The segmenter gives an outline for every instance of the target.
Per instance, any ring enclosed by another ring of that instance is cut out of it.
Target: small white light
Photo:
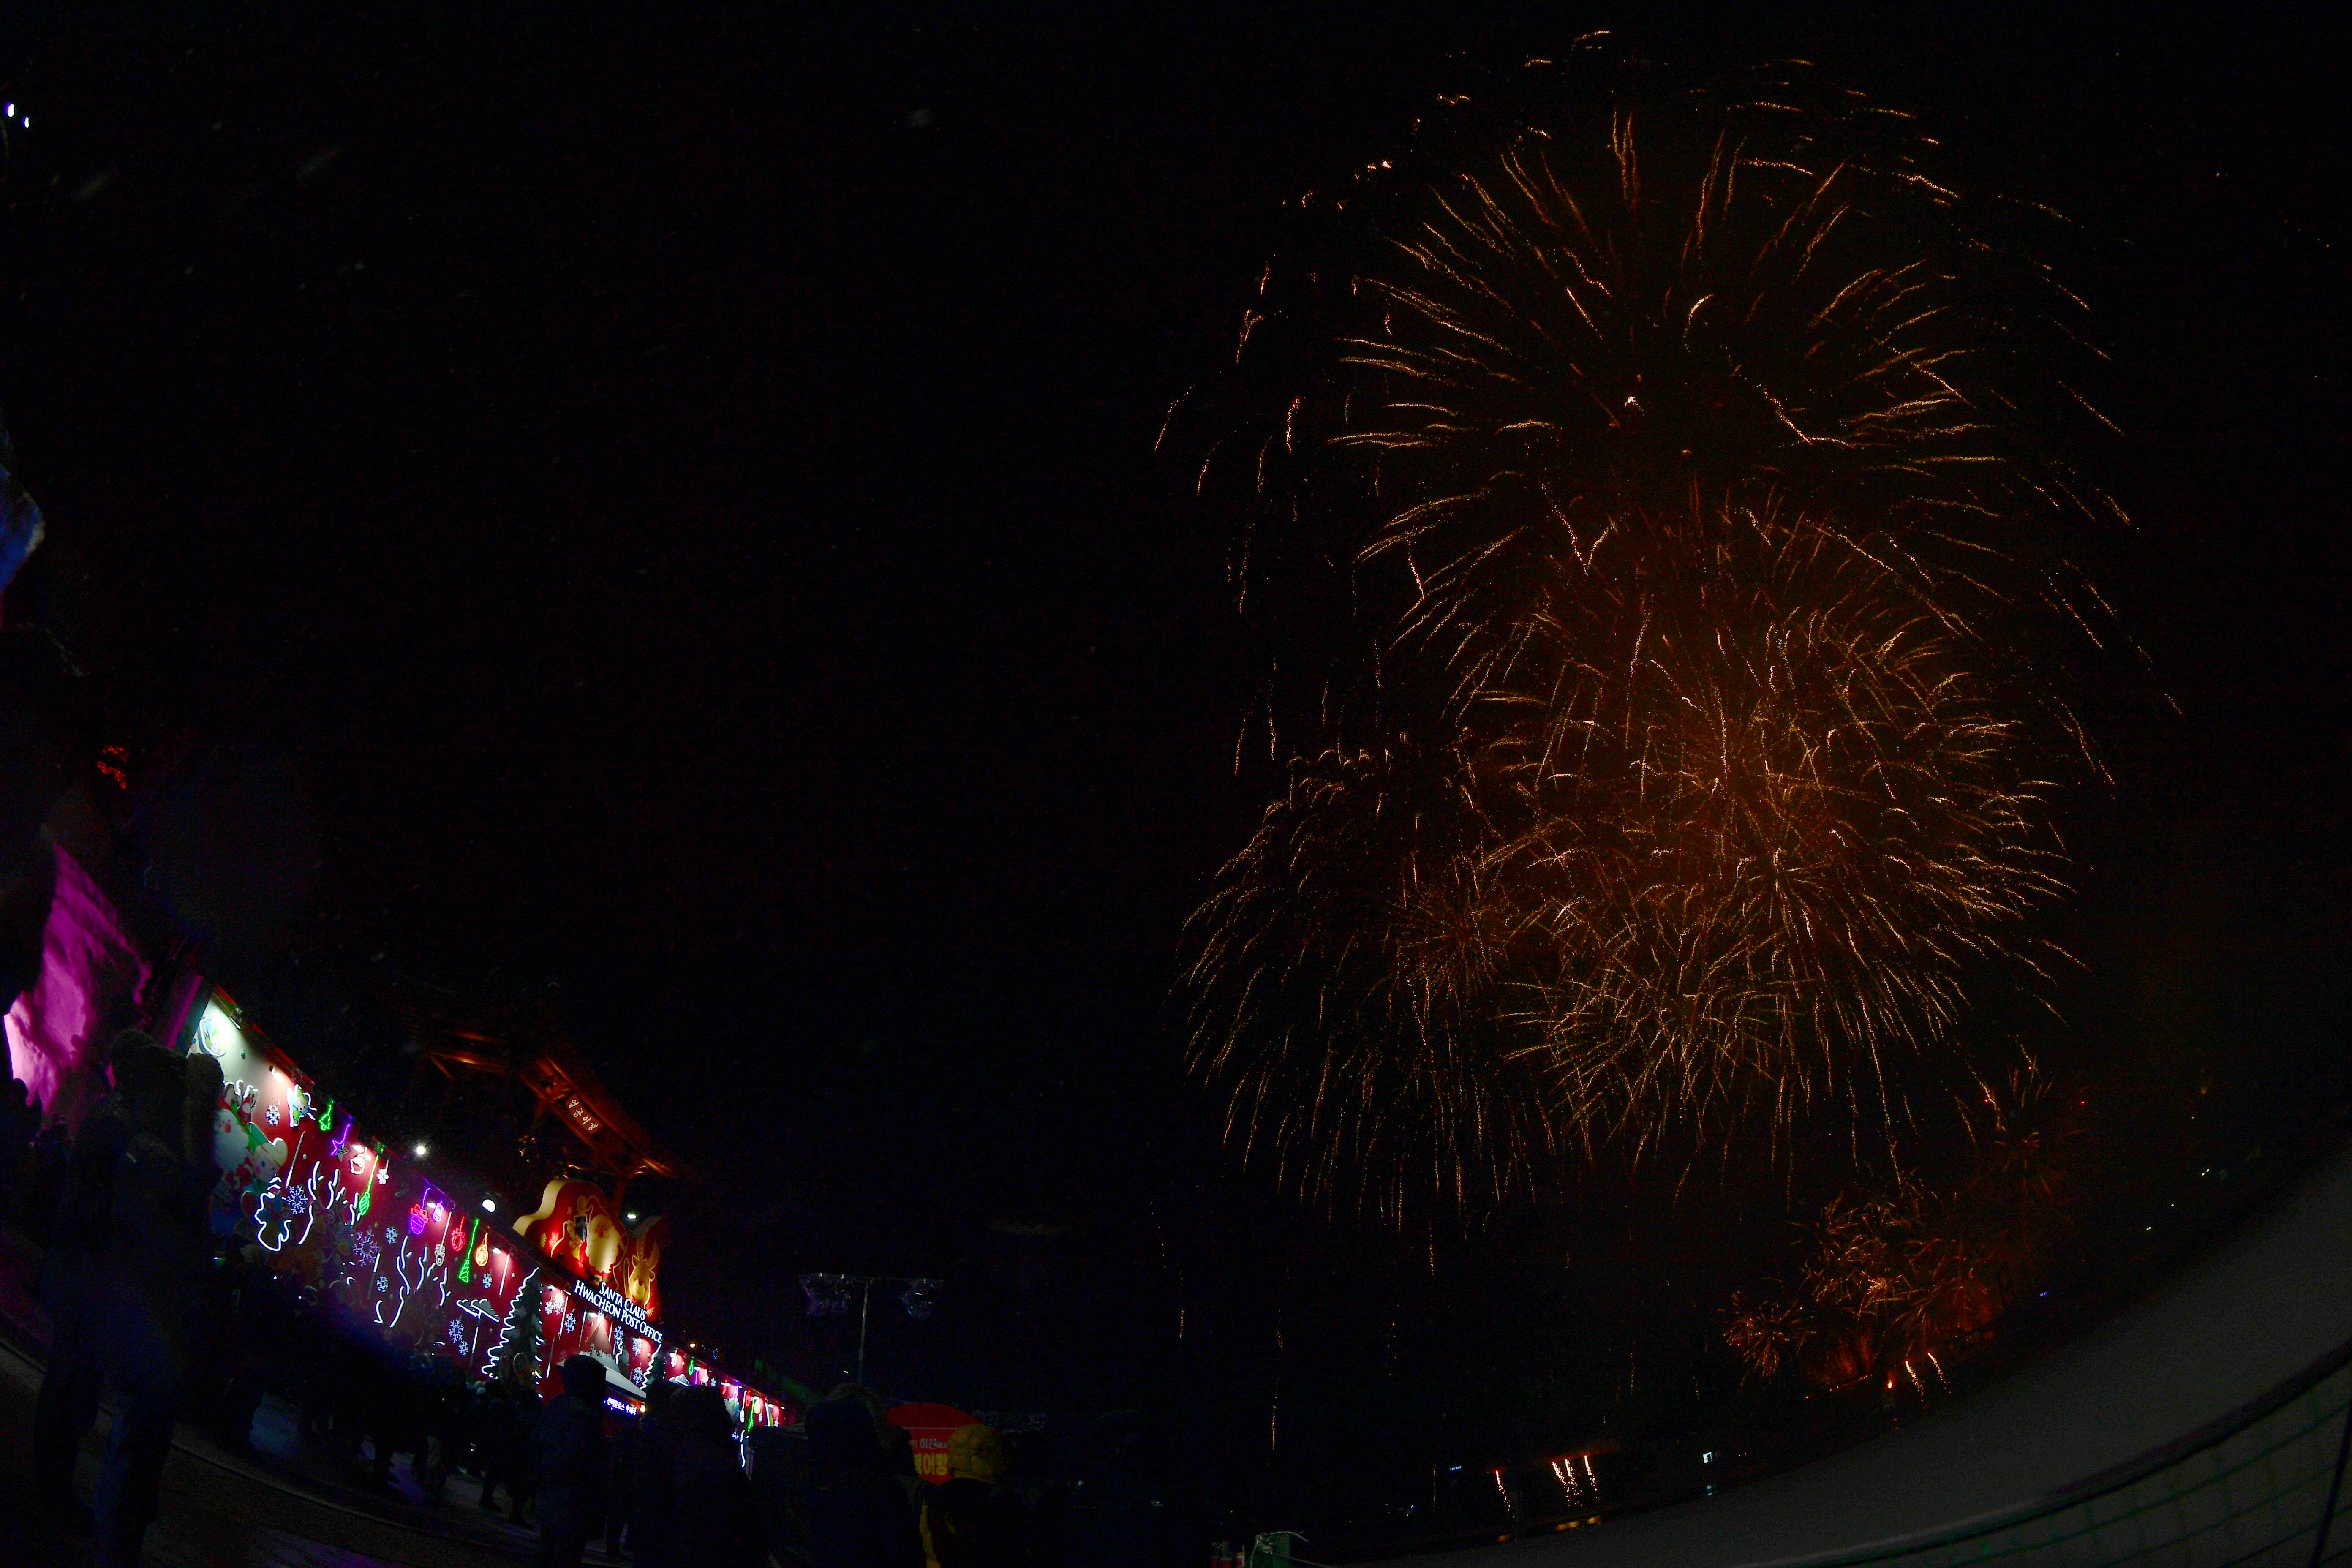
[[[1712,1463],[1714,1458],[1714,1455],[1712,1451],[1705,1451],[1702,1455],[1702,1463]]]
[[[425,1143],[420,1142],[415,1145],[414,1153],[416,1158],[425,1158],[427,1154],[427,1147]]]
[[[624,1219],[628,1223],[635,1223],[639,1217],[636,1213],[632,1212],[625,1215]]]
[[[482,1201],[482,1207],[485,1212],[491,1213],[496,1213],[496,1205],[494,1200],[485,1197]]]

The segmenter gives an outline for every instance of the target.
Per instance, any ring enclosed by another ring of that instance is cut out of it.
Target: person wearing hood
[[[971,1422],[951,1433],[947,1458],[950,1479],[930,1489],[922,1510],[922,1535],[927,1556],[937,1568],[1014,1568],[1026,1560],[1027,1517],[1012,1485],[1010,1449],[1000,1434],[989,1426]]]

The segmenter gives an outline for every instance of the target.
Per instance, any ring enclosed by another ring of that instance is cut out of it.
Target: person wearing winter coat
[[[762,1568],[768,1558],[733,1422],[717,1388],[703,1386],[682,1389],[672,1402],[664,1424],[678,1565],[698,1568]]]
[[[807,1508],[812,1559],[815,1568],[922,1568],[924,1559],[913,1506],[886,1467],[870,1412],[856,1399],[835,1397],[818,1404],[808,1414],[811,1474]]]
[[[674,1433],[670,1422],[670,1410],[683,1386],[657,1377],[648,1388],[645,1410],[635,1427],[629,1491],[625,1500],[627,1512],[628,1546],[639,1568],[685,1568],[678,1552],[672,1451]]]
[[[561,1370],[562,1391],[541,1407],[532,1434],[531,1466],[541,1519],[540,1568],[579,1568],[592,1531],[599,1524],[605,1501],[607,1454],[603,1429],[605,1375],[602,1363],[583,1353],[566,1360]]]
[[[1027,1558],[1027,1521],[1025,1511],[1012,1487],[1010,1451],[1000,1434],[983,1424],[972,1423],[956,1429],[950,1436],[948,1456],[949,1480],[929,1489],[922,1509],[922,1533],[927,1556],[939,1568],[1014,1568]]]
[[[106,1380],[121,1394],[100,1470],[93,1508],[99,1568],[138,1568],[144,1535],[156,1518],[163,1471],[191,1368],[191,1347],[204,1337],[196,1319],[211,1253],[205,1197],[213,1174],[208,1159],[194,1159],[186,1130],[195,1120],[188,1101],[211,1101],[222,1083],[217,1064],[208,1056],[188,1062],[151,1046],[141,1052],[132,1068],[135,1132],[120,1158],[109,1194],[106,1230],[108,1287],[100,1316],[99,1358]]]
[[[135,1133],[132,1097],[134,1068],[142,1051],[156,1047],[142,1032],[125,1029],[114,1040],[109,1056],[113,1089],[87,1112],[67,1156],[64,1177],[48,1225],[38,1289],[54,1325],[50,1356],[36,1404],[32,1445],[33,1491],[43,1506],[86,1529],[91,1518],[72,1491],[71,1476],[78,1446],[95,1425],[104,1378],[100,1354],[113,1289],[107,1226],[119,1165]]]

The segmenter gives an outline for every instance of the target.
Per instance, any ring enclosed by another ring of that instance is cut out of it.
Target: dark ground
[[[261,1434],[262,1455],[240,1458],[184,1424],[164,1469],[159,1516],[144,1544],[147,1568],[375,1568],[379,1564],[406,1564],[417,1568],[473,1568],[532,1560],[536,1537],[477,1516],[464,1502],[471,1484],[460,1476],[452,1484],[460,1506],[425,1504],[410,1488],[371,1496],[360,1491],[359,1468],[300,1448],[289,1431]],[[92,1561],[88,1536],[57,1523],[30,1493],[32,1409],[46,1357],[47,1321],[28,1289],[37,1259],[13,1228],[0,1226],[0,1516],[7,1519],[7,1562],[52,1568],[82,1568]],[[79,1499],[89,1500],[110,1414],[111,1400],[82,1451],[75,1479]],[[395,1487],[405,1479],[404,1461],[395,1471]]]

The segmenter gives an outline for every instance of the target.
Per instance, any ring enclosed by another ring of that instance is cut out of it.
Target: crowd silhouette
[[[54,1329],[37,1405],[33,1445],[36,1495],[70,1529],[88,1533],[100,1568],[138,1564],[175,1428],[185,1419],[230,1448],[249,1454],[266,1399],[291,1413],[299,1443],[344,1462],[359,1485],[391,1489],[398,1461],[423,1499],[446,1504],[453,1477],[471,1477],[480,1510],[536,1531],[541,1568],[579,1565],[591,1543],[650,1568],[1012,1568],[1051,1562],[1035,1498],[1014,1486],[1013,1446],[979,1423],[953,1434],[944,1485],[919,1478],[908,1434],[886,1420],[887,1401],[850,1384],[808,1409],[803,1427],[742,1430],[715,1387],[656,1382],[637,1415],[624,1414],[601,1362],[583,1354],[562,1363],[549,1397],[527,1361],[488,1380],[398,1343],[260,1250],[216,1237],[207,1225],[211,1111],[221,1089],[219,1065],[202,1053],[179,1058],[134,1028],[114,1038],[104,1072],[108,1087],[70,1137],[16,1080],[0,1098],[0,1208],[43,1246],[37,1289]],[[76,1490],[74,1465],[110,1389],[118,1397],[89,1501]]]

